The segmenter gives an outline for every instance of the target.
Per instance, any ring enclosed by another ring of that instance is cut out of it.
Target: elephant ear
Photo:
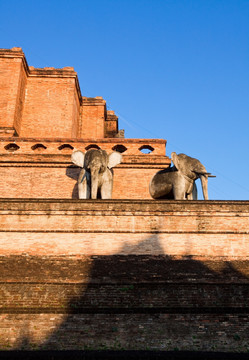
[[[171,158],[173,163],[177,170],[185,174],[186,172],[186,159],[184,158],[188,157],[184,154],[178,154],[178,155],[174,152],[171,153]]]
[[[122,159],[122,157],[121,153],[120,153],[116,151],[112,152],[108,157],[108,168],[110,169],[121,163]]]
[[[200,161],[194,158],[190,157],[185,154],[181,153],[177,155],[174,151],[171,154],[172,161],[174,164],[177,170],[186,176],[190,179],[196,179],[198,176],[198,172],[202,171],[203,169],[206,171],[204,167],[200,162]]]
[[[179,163],[177,154],[174,152],[171,153],[171,158],[173,163],[177,170],[179,170]]]
[[[77,150],[72,153],[71,158],[72,163],[73,163],[78,166],[82,168],[84,167],[84,157],[85,157],[84,153],[78,150]]]

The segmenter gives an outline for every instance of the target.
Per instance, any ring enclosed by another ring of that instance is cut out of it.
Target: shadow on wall
[[[160,243],[159,236],[156,234],[133,246],[125,244],[118,254],[107,256],[92,256],[90,269],[86,280],[82,285],[82,292],[71,299],[60,324],[42,344],[38,346],[39,350],[99,350],[103,352],[107,350],[172,351],[214,351],[245,352],[249,350],[248,337],[249,324],[248,319],[249,308],[248,304],[249,292],[249,269],[248,262],[238,261],[211,260],[201,261],[188,257],[179,259],[165,255],[119,255],[123,253],[137,254],[146,248],[150,254],[152,249],[155,253],[163,253]],[[24,333],[14,348],[26,350],[34,348],[34,344],[30,345],[30,334]],[[50,318],[60,317],[60,308],[53,314],[49,314]],[[66,270],[69,278],[72,270],[69,266]],[[74,264],[74,272],[77,267],[80,275],[80,266]],[[62,282],[61,286],[69,286]],[[84,261],[78,259],[74,262]]]
[[[75,184],[72,191],[72,199],[78,199],[78,186],[77,182],[78,180],[79,174],[81,170],[79,167],[75,167],[74,165],[71,165],[67,167],[66,171],[66,175],[70,178],[74,180],[75,180]]]

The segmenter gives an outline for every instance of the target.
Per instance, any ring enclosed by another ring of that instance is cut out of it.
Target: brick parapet
[[[16,47],[15,48],[9,49],[0,49],[0,58],[17,58],[21,59],[24,69],[27,76],[29,73],[29,67],[25,56],[22,50],[22,48]]]
[[[54,139],[34,138],[4,137],[0,139],[0,155],[10,154],[17,155],[30,154],[34,154],[41,151],[44,155],[49,154],[58,155],[62,153],[66,153],[71,154],[75,148],[84,152],[91,146],[97,146],[106,151],[111,152],[115,150],[115,146],[122,145],[127,149],[121,154],[126,155],[143,156],[144,159],[150,159],[151,157],[160,155],[165,157],[166,162],[170,164],[169,160],[165,155],[166,140],[158,139],[126,139],[122,138],[94,139],[67,139],[69,138]],[[150,154],[143,154],[140,150],[141,147],[150,147],[154,149]],[[8,147],[12,144],[13,146],[8,149]]]
[[[91,97],[87,97],[83,96],[82,99],[82,103],[87,106],[104,106],[106,105],[106,101],[100,96],[94,97],[95,98]]]

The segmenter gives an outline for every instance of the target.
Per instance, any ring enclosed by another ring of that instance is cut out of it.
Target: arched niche
[[[112,146],[112,150],[122,153],[124,153],[127,149],[124,145],[120,144],[117,145],[116,144],[113,148]]]
[[[19,147],[21,146],[16,145],[18,144],[12,143],[7,144],[4,148],[5,148],[5,150],[12,152],[16,151],[21,148]]]
[[[149,154],[154,151],[154,148],[152,146],[148,145],[144,145],[140,147],[139,150],[141,152],[144,154]]]
[[[100,149],[100,147],[96,144],[90,144],[84,148],[86,149],[84,150],[96,149]]]
[[[48,148],[44,145],[40,143],[38,143],[34,145],[30,148],[34,151],[42,151],[47,149]]]
[[[72,150],[75,148],[71,145],[69,144],[63,144],[59,146],[58,149],[58,150],[62,151],[60,150]]]

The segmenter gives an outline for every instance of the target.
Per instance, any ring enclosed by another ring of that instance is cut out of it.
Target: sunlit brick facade
[[[100,147],[109,153],[115,150],[123,152],[123,162],[114,169],[114,180],[113,199],[150,199],[148,187],[151,178],[156,171],[169,166],[170,160],[165,154],[166,141],[157,139],[124,139],[123,132],[118,130],[118,119],[114,112],[106,109],[106,101],[101,97],[89,98],[81,95],[77,74],[72,67],[66,67],[62,69],[49,68],[37,69],[28,65],[21,48],[13,48],[10,50],[0,49],[0,89],[1,93],[0,112],[0,156],[1,178],[0,192],[2,197],[31,198],[77,198],[76,182],[79,170],[71,164],[70,157],[72,150],[76,148],[84,151],[93,147]],[[141,151],[146,150],[151,153],[146,154]]]
[[[105,99],[82,97],[76,72],[70,67],[59,69],[50,68],[38,69],[29,66],[21,49],[0,50],[0,274],[0,350],[137,350],[162,351],[182,350],[197,351],[248,352],[249,242],[249,201],[188,201],[154,200],[150,198],[148,187],[151,177],[159,170],[169,166],[170,160],[165,154],[166,139],[125,139],[118,127],[118,119],[113,111],[107,111]],[[70,160],[73,149],[85,151],[91,148],[101,148],[109,153],[114,150],[123,152],[122,163],[114,168],[113,200],[77,200],[77,180],[79,169]],[[145,148],[151,153],[143,154]]]

